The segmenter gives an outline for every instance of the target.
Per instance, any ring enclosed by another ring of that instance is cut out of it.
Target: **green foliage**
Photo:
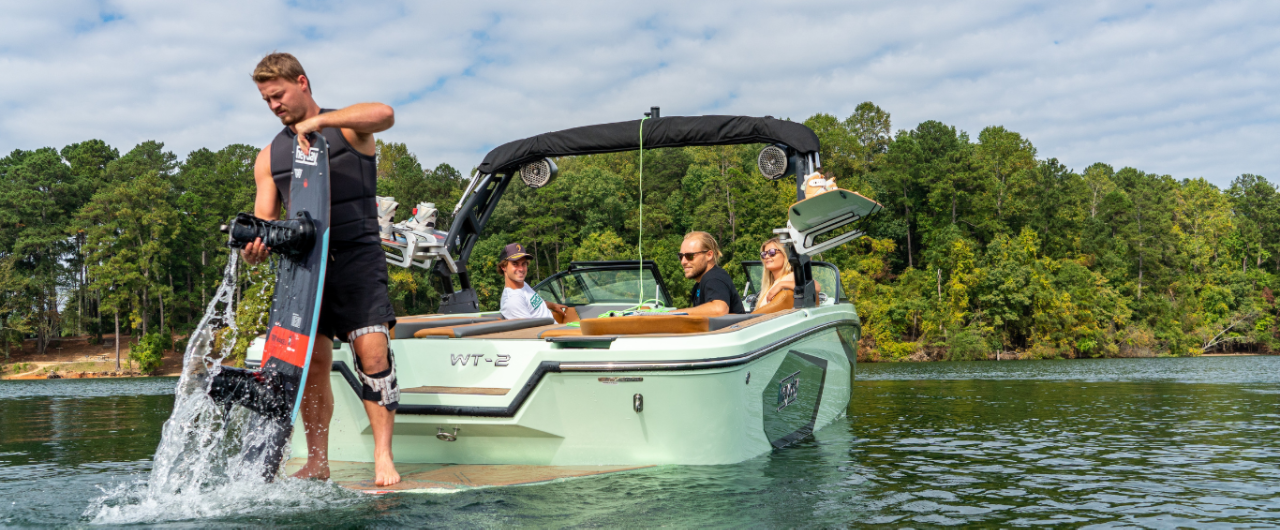
[[[80,212],[80,219],[89,224],[85,245],[89,274],[95,280],[95,286],[103,311],[120,311],[127,307],[131,308],[131,324],[140,324],[145,332],[153,296],[164,296],[170,289],[161,279],[174,243],[180,233],[179,212],[168,201],[171,190],[169,181],[152,170],[131,180],[124,180],[101,189]]]
[[[152,333],[144,336],[130,350],[129,359],[137,364],[141,372],[150,374],[155,372],[161,367],[164,353],[168,341],[160,333]]]
[[[17,269],[17,256],[10,255],[6,257],[0,257],[0,346],[2,346],[4,358],[8,359],[10,345],[20,345],[24,335],[34,331],[30,318],[30,300],[25,297],[28,278]]]
[[[234,342],[228,357],[234,367],[243,367],[248,349],[254,339],[268,330],[268,317],[275,287],[276,277],[274,268],[269,261],[245,268],[243,275],[248,285],[244,290],[236,315],[237,330],[233,337]]]
[[[611,230],[606,231],[589,234],[575,251],[572,258],[576,261],[596,261],[607,260],[636,259],[635,247],[625,242]]]
[[[976,330],[965,329],[950,335],[946,342],[947,352],[950,360],[987,360],[987,354],[990,350],[986,341],[980,332]]]
[[[1097,162],[1078,171],[1040,154],[1029,138],[1000,126],[985,127],[976,136],[939,121],[924,121],[911,130],[892,130],[889,112],[865,101],[846,117],[817,113],[804,121],[821,138],[823,170],[841,185],[879,201],[885,209],[860,226],[868,236],[818,257],[834,264],[862,319],[861,354],[874,360],[1050,358],[1187,355],[1229,350],[1280,351],[1280,314],[1273,295],[1280,286],[1280,190],[1263,176],[1242,174],[1224,191],[1202,179],[1183,180]],[[221,278],[228,254],[218,226],[240,211],[252,211],[255,191],[253,168],[260,148],[242,144],[193,151],[181,162],[158,141],[146,141],[123,154],[98,139],[63,147],[14,151],[0,160],[0,344],[5,350],[27,337],[42,347],[58,336],[112,334],[117,313],[124,333],[162,336],[194,327]],[[786,208],[795,201],[794,182],[762,180],[755,166],[758,144],[646,150],[642,179],[637,152],[560,158],[560,178],[538,191],[513,182],[467,262],[483,310],[496,309],[504,283],[496,259],[503,245],[521,241],[533,255],[528,280],[535,284],[576,261],[643,258],[655,261],[676,305],[687,305],[689,288],[676,255],[684,234],[699,229],[715,235],[725,254],[721,264],[742,286],[741,260],[754,260],[761,243],[786,222]],[[435,202],[444,229],[468,181],[459,170],[442,163],[429,170],[404,144],[378,142],[378,194],[394,196],[401,205],[396,221],[406,219],[418,203]],[[236,360],[264,327],[275,274],[265,266],[241,270]],[[390,294],[398,315],[432,313],[438,307],[441,285],[423,269],[390,268]]]
[[[5,327],[15,329],[26,328],[37,337],[37,349],[41,352],[55,336],[60,323],[58,287],[65,268],[62,258],[74,251],[74,243],[65,235],[76,211],[89,191],[90,183],[73,172],[57,151],[49,147],[32,151],[15,151],[0,161],[0,257],[11,257],[15,260],[13,266],[22,281],[9,282],[9,287],[19,289],[18,301],[0,315],[6,321],[12,321],[14,325]]]

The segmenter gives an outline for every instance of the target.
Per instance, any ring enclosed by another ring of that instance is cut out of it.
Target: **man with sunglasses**
[[[679,258],[685,277],[696,282],[691,292],[690,300],[693,307],[679,310],[690,315],[712,317],[746,313],[739,294],[735,289],[730,275],[717,264],[722,255],[714,238],[707,232],[696,231],[686,235],[680,249]]]

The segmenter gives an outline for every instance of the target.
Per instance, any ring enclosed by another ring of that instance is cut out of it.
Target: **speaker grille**
[[[760,171],[763,176],[771,180],[777,179],[786,173],[788,161],[785,151],[777,146],[768,146],[761,151],[758,157],[757,163]]]
[[[556,175],[557,169],[554,163],[549,159],[543,159],[523,165],[520,169],[520,176],[526,185],[536,189],[547,185]]]

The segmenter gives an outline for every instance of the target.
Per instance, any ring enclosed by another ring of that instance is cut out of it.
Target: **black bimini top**
[[[817,152],[821,148],[816,134],[803,124],[766,117],[762,118],[741,116],[673,116],[644,120],[644,148],[659,148],[757,143],[781,143],[804,155]],[[490,151],[478,168],[481,173],[492,174],[506,170],[513,170],[519,165],[544,158],[638,150],[641,119],[629,121],[580,127],[542,134],[504,144]]]

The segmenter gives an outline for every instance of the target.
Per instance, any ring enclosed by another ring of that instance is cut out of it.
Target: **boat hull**
[[[860,324],[851,304],[838,305],[797,311],[735,330],[676,337],[627,336],[608,342],[584,344],[525,339],[412,339],[392,341],[403,395],[394,430],[393,451],[397,462],[455,464],[591,465],[734,464],[802,439],[843,414],[849,403]],[[373,441],[365,411],[356,391],[349,346],[334,350],[334,371],[329,374],[335,398],[335,411],[329,434],[329,456],[331,460],[367,462],[372,460]],[[293,438],[293,456],[306,457],[305,437],[300,423]]]

